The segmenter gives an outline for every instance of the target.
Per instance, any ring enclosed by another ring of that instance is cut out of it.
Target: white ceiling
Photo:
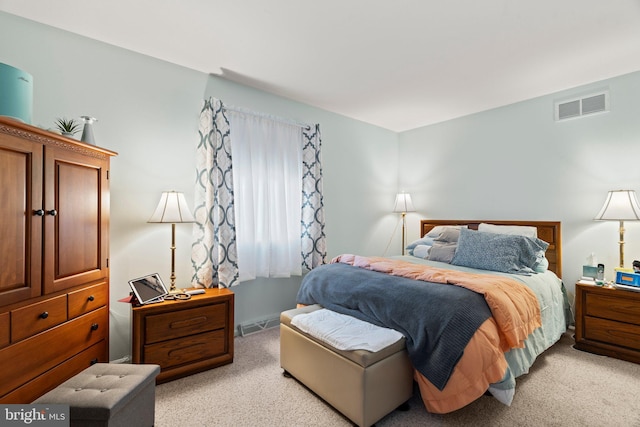
[[[383,0],[5,0],[0,0],[0,10],[200,71],[214,74],[279,95],[396,131],[402,131],[481,111],[635,71],[640,70],[640,0]]]

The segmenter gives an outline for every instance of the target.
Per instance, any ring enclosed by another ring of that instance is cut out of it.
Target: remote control
[[[187,290],[185,293],[188,295],[193,295],[204,294],[205,292],[205,290],[203,289],[194,289],[192,290]]]

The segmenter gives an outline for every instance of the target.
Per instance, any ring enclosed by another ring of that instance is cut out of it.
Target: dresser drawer
[[[0,348],[7,346],[10,342],[10,315],[8,312],[0,314]]]
[[[67,295],[62,295],[51,299],[16,309],[11,312],[11,341],[16,342],[57,325],[61,324],[67,320]]]
[[[158,342],[191,335],[223,328],[226,326],[227,310],[228,305],[224,303],[217,303],[211,305],[160,314],[146,316],[145,325],[145,344],[150,344]]]
[[[102,283],[97,285],[91,286],[68,294],[68,314],[70,319],[101,307],[107,305],[108,299],[108,288],[106,283]]]
[[[11,346],[0,350],[0,365],[6,369],[11,369],[13,375],[6,381],[0,381],[0,397],[8,392],[54,367],[87,348],[101,341],[107,341],[109,332],[107,307],[103,307],[19,342]],[[33,357],[36,353],[39,357]]]
[[[163,369],[172,367],[214,357],[223,354],[227,352],[226,343],[226,331],[222,330],[209,332],[150,345],[144,346],[144,363],[157,364]]]
[[[609,319],[640,325],[640,303],[631,299],[624,298],[624,295],[615,294],[611,296],[591,292],[586,294],[585,307],[585,315]]]
[[[598,318],[585,316],[585,331],[584,338],[588,340],[598,341],[603,343],[610,344],[634,350],[640,350],[640,326],[636,325]]]
[[[67,360],[59,365],[30,381],[6,395],[0,398],[0,403],[5,404],[14,404],[32,402],[43,394],[53,389],[63,382],[82,371],[96,362],[108,362],[107,356],[107,343],[103,340]]]

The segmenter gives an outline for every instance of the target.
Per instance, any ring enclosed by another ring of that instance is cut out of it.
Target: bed
[[[537,356],[554,344],[566,330],[570,320],[570,308],[561,278],[561,223],[551,221],[497,221],[421,220],[421,239],[408,246],[410,255],[386,258],[357,256],[345,254],[335,258],[330,265],[320,267],[305,276],[298,295],[298,307],[320,307],[370,323],[378,327],[399,330],[405,335],[404,343],[422,399],[428,411],[435,413],[449,413],[465,406],[488,392],[508,406],[515,394],[515,378],[527,373]],[[296,339],[309,339],[317,344],[306,358],[312,360],[316,355],[334,358],[327,366],[338,366],[341,352],[321,341],[313,332],[297,330],[291,323],[289,319],[281,325],[281,341],[283,328],[290,342],[281,347],[281,365],[287,371],[289,361],[295,359],[296,378],[304,383],[307,372],[323,379],[324,386],[313,390],[326,400],[331,394],[322,389],[334,380],[331,368],[320,368],[313,363],[306,365],[292,354]],[[514,312],[505,316],[506,309],[496,304],[495,289],[512,302]],[[415,292],[423,292],[423,288],[437,289],[436,294],[428,305]],[[502,261],[505,254],[499,251],[516,252],[519,258]],[[435,326],[451,334],[420,332]],[[402,377],[406,356],[400,365],[391,365]],[[454,302],[451,308],[444,306],[445,300]],[[535,253],[536,261],[532,264],[531,253]],[[429,316],[428,325],[420,323]],[[496,248],[497,255],[487,257]],[[533,231],[535,236],[522,236],[526,234]],[[509,263],[519,264],[514,270]],[[426,255],[420,252],[429,247]],[[462,337],[450,335],[460,332]],[[510,247],[515,242],[516,250]]]

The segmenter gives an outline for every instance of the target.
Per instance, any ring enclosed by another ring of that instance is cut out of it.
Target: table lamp
[[[594,219],[608,221],[619,221],[619,254],[620,268],[624,268],[624,221],[636,221],[640,220],[640,207],[634,190],[616,190],[614,191],[609,191],[604,204],[600,211]]]
[[[178,292],[175,285],[176,278],[175,271],[175,229],[176,223],[194,223],[195,219],[190,211],[188,207],[183,193],[174,191],[168,191],[162,193],[160,201],[154,213],[148,221],[148,223],[171,223],[172,227],[171,260],[171,284],[169,292],[174,293]]]
[[[393,212],[402,213],[402,255],[405,255],[405,244],[406,222],[406,213],[415,211],[410,194],[402,192],[396,195],[395,204]]]

